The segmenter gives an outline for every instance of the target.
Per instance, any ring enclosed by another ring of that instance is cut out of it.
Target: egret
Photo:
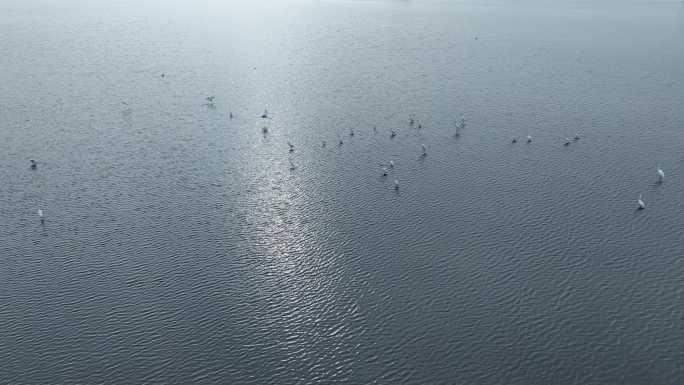
[[[382,171],[382,176],[387,176],[389,171],[387,168],[383,168]]]
[[[42,209],[38,209],[37,212],[38,215],[40,219],[41,224],[42,223],[44,223],[44,215]]]
[[[638,200],[638,209],[641,210],[646,208],[645,204],[642,199],[642,195],[640,193]]]
[[[394,188],[395,190],[399,190],[399,182],[396,178],[394,181]]]
[[[662,183],[664,181],[665,175],[664,171],[662,170],[660,166],[657,166],[658,179],[658,183]]]
[[[422,149],[422,155],[424,158],[427,154],[426,152],[426,148],[425,144],[423,144],[421,145]]]
[[[391,160],[390,159],[389,166],[390,168],[394,168],[394,162]]]
[[[532,141],[532,137],[533,136],[529,135],[527,137],[527,143],[531,143]]]
[[[37,168],[37,164],[35,160],[31,159],[30,161],[31,165],[30,164],[31,169],[35,170]]]
[[[581,138],[580,137],[579,133],[576,133],[575,137],[574,135],[574,140],[577,141]]]

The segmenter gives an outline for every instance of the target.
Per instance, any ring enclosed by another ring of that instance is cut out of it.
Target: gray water
[[[179,1],[173,2],[0,0],[0,384],[336,384],[682,384],[684,373],[684,5],[680,2],[549,2],[311,1],[261,2]],[[456,139],[454,124],[463,116],[467,123]],[[386,178],[381,175],[381,163],[396,163]],[[665,183],[657,184],[657,165],[666,171]],[[648,207],[636,211],[639,193]],[[205,105],[208,95],[216,95],[214,107]],[[581,139],[563,146],[577,132]],[[266,107],[272,119],[259,118]],[[45,211],[43,226],[35,212]]]

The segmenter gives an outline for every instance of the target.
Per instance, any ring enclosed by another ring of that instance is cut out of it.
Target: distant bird
[[[350,129],[349,134],[350,137],[353,137],[354,135],[354,130],[352,129]]]
[[[399,182],[396,178],[394,181],[394,188],[395,190],[399,190]]]
[[[394,168],[394,162],[391,160],[390,159],[389,166],[390,168]]]
[[[40,220],[41,224],[44,223],[44,215],[42,209],[38,209],[37,212],[38,215]]]
[[[338,143],[338,146],[342,146],[344,143],[342,139],[340,139]]]
[[[262,128],[262,132],[265,136],[268,132],[268,128],[269,127],[265,126],[263,127]]]
[[[646,208],[645,204],[642,199],[642,195],[640,194],[637,202],[638,204],[638,209],[641,210]]]
[[[527,137],[527,143],[531,143],[532,141],[532,137],[533,136],[529,135]]]
[[[461,118],[460,123],[458,126],[459,129],[465,129],[466,125],[466,119],[462,114]]]
[[[414,118],[411,116],[409,116],[409,125],[412,126],[414,125]]]
[[[326,141],[322,141],[322,147],[326,147]]]
[[[577,141],[581,138],[580,137],[579,133],[576,133],[574,137],[574,140]]]
[[[566,138],[564,145],[565,146],[569,146],[571,142],[569,138]]]
[[[268,113],[267,109],[265,109],[263,115],[262,113],[261,118],[265,118],[264,119],[268,118]]]
[[[391,130],[390,138],[394,138],[396,136],[396,132],[393,130]]]
[[[383,167],[382,170],[382,176],[387,176],[389,171],[388,169]]]
[[[421,145],[422,149],[422,156],[425,157],[427,155],[426,148],[425,144],[423,144]]]
[[[211,96],[206,97],[206,100],[211,104],[213,104],[215,97],[215,95],[211,95]]]
[[[30,160],[31,165],[30,163],[30,165],[31,169],[35,170],[37,168],[37,164],[35,160],[31,159]]]
[[[296,167],[292,160],[290,158],[289,162],[290,164],[290,168],[288,168],[292,171],[293,171],[297,168]]]
[[[658,183],[662,183],[664,181],[665,175],[664,171],[663,171],[659,165],[657,167],[658,179]]]
[[[517,143],[517,138],[516,137],[512,137],[512,143]]]
[[[287,143],[289,147],[289,151],[290,153],[294,152],[294,145],[288,141]]]
[[[418,129],[422,129],[422,124],[418,124],[418,128],[417,126]]]
[[[229,111],[229,119],[231,119],[231,121],[234,117],[233,113],[231,112],[233,111]]]

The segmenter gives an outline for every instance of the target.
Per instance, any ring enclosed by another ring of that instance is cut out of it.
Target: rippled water
[[[535,3],[386,1],[192,2],[69,2],[0,0],[0,384],[148,383],[319,384],[680,384],[684,376],[684,7],[680,2]],[[665,184],[656,184],[656,165],[666,170]],[[454,125],[464,115],[467,125],[456,139]],[[381,163],[396,162],[386,178],[381,176]],[[647,210],[636,211],[637,195],[642,194]],[[35,211],[40,207],[46,213],[43,227]],[[216,95],[214,108],[205,104],[208,95]],[[578,131],[582,139],[562,145]],[[29,169],[30,158],[38,160],[38,170]],[[266,107],[272,119],[258,118]]]

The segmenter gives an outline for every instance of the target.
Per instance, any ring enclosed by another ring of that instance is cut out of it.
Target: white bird
[[[394,168],[394,162],[391,160],[390,159],[389,166],[390,168]]]
[[[566,138],[564,145],[565,146],[569,146],[571,141],[570,140],[569,138]]]
[[[426,150],[426,146],[423,144],[421,145],[422,149],[422,156],[426,156],[427,155]]]
[[[580,137],[579,133],[576,133],[575,137],[574,135],[574,140],[576,141],[580,139]]]
[[[394,182],[394,189],[397,190],[399,189],[399,181],[395,179]]]
[[[529,135],[527,137],[527,143],[531,143],[532,141],[532,137],[533,136]]]
[[[658,180],[659,183],[662,183],[664,181],[665,175],[664,171],[659,167],[661,166],[657,166]]]
[[[383,167],[382,170],[382,176],[387,176],[389,171],[388,169]]]
[[[42,209],[38,209],[37,212],[37,213],[40,219],[41,223],[45,222],[44,221],[44,215]]]
[[[642,195],[640,193],[638,200],[638,209],[641,210],[646,208],[645,204],[642,199]]]

